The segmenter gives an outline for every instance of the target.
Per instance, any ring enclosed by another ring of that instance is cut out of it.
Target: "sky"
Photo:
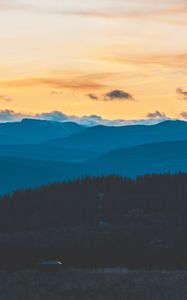
[[[88,118],[105,122],[116,119],[118,123],[124,122],[149,121],[180,118],[187,119],[187,0],[84,0],[0,0],[0,115],[0,121],[9,121],[19,119],[23,116],[63,120],[74,118],[80,120]]]

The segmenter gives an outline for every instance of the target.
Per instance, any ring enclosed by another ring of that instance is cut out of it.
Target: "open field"
[[[0,299],[3,300],[72,300],[155,300],[187,300],[187,271],[173,271],[169,272],[163,271],[154,271],[150,272],[142,271],[130,271],[123,269],[84,270],[66,270],[62,270],[53,272],[49,272],[30,270],[12,272],[2,271],[0,273]]]

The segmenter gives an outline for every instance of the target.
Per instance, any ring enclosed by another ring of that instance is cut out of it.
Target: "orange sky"
[[[155,1],[149,0],[97,0],[93,1],[79,0],[66,0],[62,1],[54,0],[0,0],[0,38],[1,42],[0,75],[0,91],[1,111],[8,110],[27,113],[38,113],[54,111],[61,111],[69,115],[99,115],[107,119],[142,119],[149,113],[158,111],[172,118],[179,118],[181,113],[187,111],[187,0],[159,0]],[[122,93],[111,93],[117,91]]]

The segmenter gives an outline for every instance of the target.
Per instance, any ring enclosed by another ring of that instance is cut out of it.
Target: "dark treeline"
[[[166,215],[177,213],[181,216],[187,216],[187,174],[180,174],[172,175],[169,174],[165,175],[150,175],[139,177],[134,181],[127,178],[112,176],[108,177],[86,178],[66,183],[49,185],[35,190],[25,190],[16,192],[13,196],[5,196],[0,199],[0,232],[14,231],[23,231],[45,229],[54,226],[74,226],[82,224],[94,225],[97,221],[99,210],[99,193],[104,193],[104,214],[109,223],[123,223],[126,219],[127,214],[133,213],[133,210],[141,211],[145,214],[156,214],[160,213]]]
[[[41,259],[52,258],[61,258],[71,265],[117,266],[138,267],[159,267],[176,268],[187,267],[187,174],[163,175],[149,175],[132,180],[116,176],[78,179],[72,182],[49,185],[36,190],[30,190],[20,191],[11,196],[5,196],[0,199],[0,264],[31,262]],[[99,197],[100,192],[104,194],[104,203],[101,209]]]

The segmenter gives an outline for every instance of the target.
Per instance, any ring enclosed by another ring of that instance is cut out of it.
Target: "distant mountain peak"
[[[28,118],[24,118],[21,122],[17,122],[6,123],[0,124],[0,145],[6,144],[4,145],[11,144],[24,144],[41,143],[50,139],[57,138],[64,138],[79,132],[85,129],[85,127],[75,123],[71,122],[61,122],[49,120],[44,120]]]
[[[23,124],[28,123],[51,123],[55,121],[42,120],[40,119],[27,118],[23,118],[25,119],[21,119],[23,120],[19,123],[25,123]]]
[[[29,118],[25,118],[19,123],[28,124],[37,124],[35,123],[40,124],[58,124],[63,127],[64,126],[66,126],[70,128],[73,127],[81,127],[85,128],[88,126],[78,124],[78,123],[71,121],[61,121],[63,122],[51,120],[37,119]]]
[[[187,122],[184,120],[180,120],[176,119],[178,120],[166,120],[155,125],[153,126],[159,126],[174,125],[187,125]]]

